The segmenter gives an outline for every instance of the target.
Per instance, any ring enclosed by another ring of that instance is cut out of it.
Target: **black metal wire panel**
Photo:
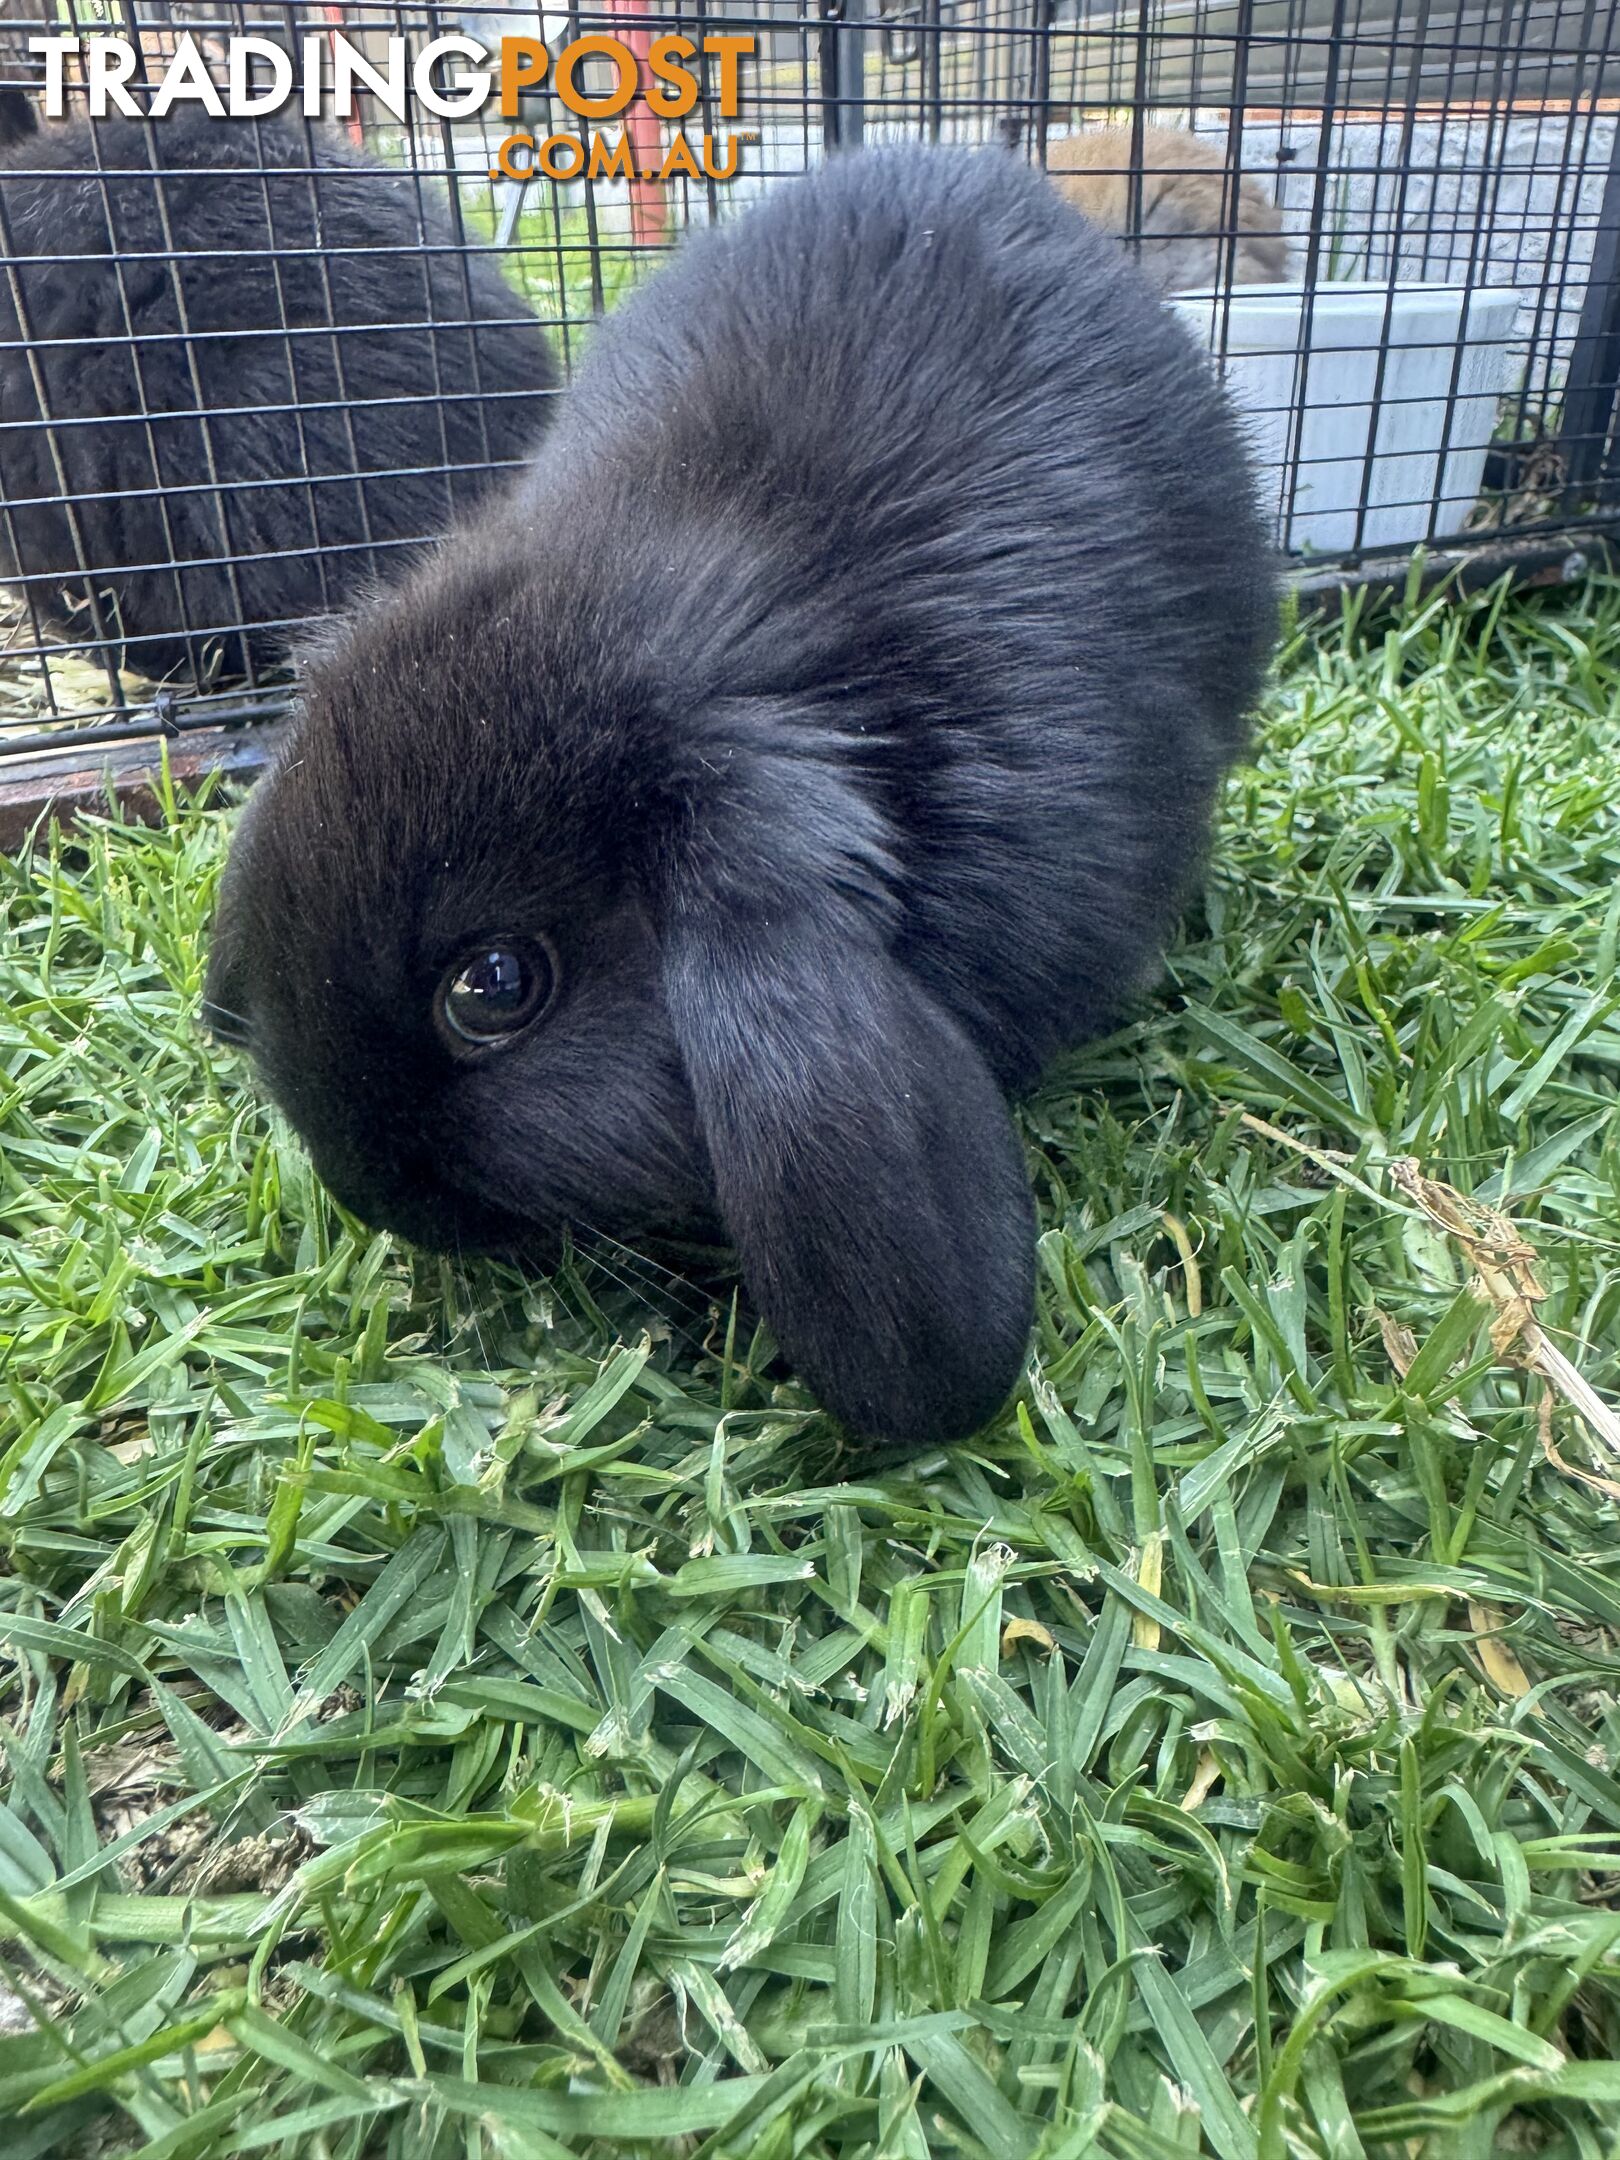
[[[1225,373],[1260,454],[1282,541],[1311,571],[1422,543],[1482,548],[1601,526],[1617,511],[1614,439],[1620,364],[1620,197],[1614,0],[1171,0],[1120,7],[1062,0],[601,1],[592,8],[193,0],[29,0],[0,20],[0,78],[14,94],[38,91],[27,35],[72,27],[134,40],[143,101],[187,31],[223,80],[225,41],[250,31],[290,50],[343,34],[381,65],[386,38],[543,36],[554,52],[577,36],[754,35],[738,114],[722,116],[719,61],[698,53],[699,102],[686,117],[580,121],[543,81],[517,117],[393,115],[367,95],[348,124],[305,119],[296,100],[271,120],[225,122],[203,152],[195,120],[47,121],[0,152],[0,548],[8,576],[0,669],[0,753],[241,720],[285,701],[288,651],[310,622],[384,578],[526,454],[551,406],[539,334],[567,373],[600,314],[694,224],[725,216],[829,152],[898,136],[985,143],[1045,164],[1081,210],[1114,228]],[[644,162],[674,137],[737,139],[737,176],[513,181],[495,173],[498,144],[513,133],[630,135]],[[0,93],[0,124],[21,131],[20,98]]]

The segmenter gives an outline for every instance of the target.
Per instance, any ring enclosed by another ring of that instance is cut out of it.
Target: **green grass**
[[[1537,1379],[1494,1354],[1460,1249],[1401,1196],[1398,1160],[1510,1210],[1538,1252],[1541,1324],[1608,1401],[1620,1390],[1615,950],[1620,928],[1620,585],[1592,583],[1575,599],[1495,596],[1299,631],[1287,652],[1255,763],[1235,776],[1206,912],[1173,954],[1168,992],[1048,1084],[1026,1120],[1045,1224],[1039,1341],[1022,1399],[981,1441],[877,1474],[855,1458],[731,1307],[619,1255],[538,1282],[416,1258],[346,1219],[314,1188],[300,1151],[195,1028],[205,933],[229,818],[207,804],[0,866],[0,1643],[0,2126],[6,2160],[58,2155],[761,2160],[1479,2159],[1496,2150],[1607,2160],[1620,2140],[1620,1528],[1613,1499],[1543,1456]],[[1606,1467],[1562,1403],[1550,1437],[1573,1469]]]
[[[661,250],[633,245],[627,238],[612,239],[585,208],[565,208],[557,186],[538,180],[531,185],[511,239],[498,258],[500,270],[548,329],[566,366],[577,369],[595,322],[659,264]],[[494,243],[500,220],[496,204],[473,188],[462,189],[461,216],[471,236]]]

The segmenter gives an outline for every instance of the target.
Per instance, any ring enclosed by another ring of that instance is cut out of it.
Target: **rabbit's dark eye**
[[[534,1020],[549,1002],[554,983],[554,971],[547,955],[534,945],[492,940],[469,949],[445,972],[436,1003],[446,1031],[466,1044],[483,1044],[515,1034]]]

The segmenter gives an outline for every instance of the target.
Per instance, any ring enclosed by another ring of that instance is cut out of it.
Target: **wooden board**
[[[64,750],[0,762],[0,851],[17,851],[45,817],[68,825],[84,814],[105,814],[114,802],[123,816],[142,823],[159,821],[162,745],[152,739],[118,744],[65,746]],[[280,732],[275,722],[246,728],[191,730],[168,744],[168,768],[175,785],[194,784],[213,771],[247,782],[259,776]]]

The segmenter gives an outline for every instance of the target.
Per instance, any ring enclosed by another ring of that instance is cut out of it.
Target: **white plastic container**
[[[1175,295],[1171,303],[1223,364],[1224,380],[1273,485],[1282,545],[1294,552],[1405,548],[1427,539],[1439,475],[1436,539],[1458,533],[1480,493],[1485,457],[1516,364],[1509,341],[1521,298],[1513,288],[1411,283],[1329,281],[1317,285],[1309,310],[1302,284],[1237,286],[1229,297],[1207,291]],[[1290,515],[1288,483],[1291,465],[1297,470]],[[1368,467],[1376,390],[1379,412]],[[1363,498],[1368,512],[1356,530]]]

